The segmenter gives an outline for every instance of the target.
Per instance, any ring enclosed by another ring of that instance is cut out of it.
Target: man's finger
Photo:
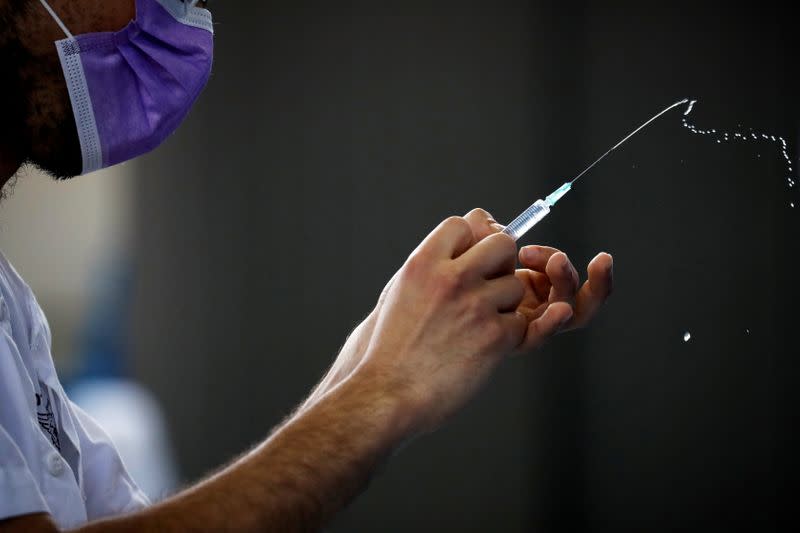
[[[549,302],[556,302],[561,301],[571,303],[574,299],[578,290],[579,278],[576,270],[564,252],[557,252],[550,257],[545,270],[548,277],[552,285],[552,287],[549,297]]]
[[[514,276],[503,276],[503,277],[487,281],[481,290],[485,292],[485,297],[494,304],[499,313],[503,313],[515,310],[519,305],[524,295],[524,285]]]
[[[569,304],[562,302],[557,302],[549,305],[544,313],[538,318],[530,322],[523,340],[518,349],[519,352],[528,352],[539,347],[551,337],[560,331],[570,320],[573,314],[572,308]]]
[[[525,342],[529,322],[524,315],[516,311],[501,313],[499,317],[500,322],[506,334],[505,345],[503,350],[501,350],[502,356],[506,356],[510,352],[517,351],[519,346]]]
[[[539,318],[546,310],[549,305],[550,304],[546,303],[529,305],[524,302],[519,305],[517,311],[521,313],[525,316],[529,323]]]
[[[613,257],[606,253],[599,253],[587,266],[588,279],[583,285],[576,296],[575,303],[575,317],[569,325],[570,329],[585,326],[594,316],[613,290]]]
[[[503,227],[495,221],[491,214],[481,208],[477,208],[470,211],[464,218],[469,224],[472,230],[475,242],[478,242],[490,235],[502,231]]]
[[[465,252],[473,243],[473,234],[470,226],[464,218],[453,216],[446,219],[433,230],[420,245],[419,250],[423,250],[438,257],[456,258]]]
[[[548,246],[530,245],[522,248],[519,253],[519,262],[526,268],[538,272],[544,273],[548,262],[551,256],[559,252],[560,250]]]
[[[465,252],[458,260],[464,264],[465,268],[486,279],[490,279],[504,275],[513,273],[516,263],[516,244],[513,238],[505,234],[497,233],[487,237]]]
[[[552,286],[550,281],[546,274],[545,274],[527,269],[517,269],[515,274],[530,290],[538,302],[547,302]]]

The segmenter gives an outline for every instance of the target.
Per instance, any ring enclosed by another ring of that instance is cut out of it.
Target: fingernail
[[[493,223],[489,225],[494,229],[499,232],[502,232],[505,228],[506,227],[498,223]]]
[[[531,262],[535,260],[539,252],[536,248],[530,246],[522,248],[522,256],[524,260]]]

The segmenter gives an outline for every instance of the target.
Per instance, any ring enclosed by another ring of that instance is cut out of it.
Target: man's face
[[[68,178],[81,173],[82,167],[81,154],[67,88],[54,43],[65,36],[57,24],[38,0],[0,0],[0,82],[4,95],[0,101],[0,116],[5,117],[0,123],[0,186],[25,162],[30,162],[58,178]],[[118,31],[135,17],[135,0],[48,0],[50,5],[73,35],[93,32]]]

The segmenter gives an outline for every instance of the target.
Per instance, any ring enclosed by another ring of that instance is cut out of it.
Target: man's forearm
[[[79,531],[91,532],[110,531],[263,531],[267,530],[296,531],[318,530],[330,516],[346,504],[363,489],[374,469],[408,433],[409,418],[394,385],[359,373],[339,384],[313,405],[298,413],[262,444],[234,464],[206,481],[166,501],[138,514],[91,524]]]
[[[368,346],[372,329],[376,318],[376,311],[372,311],[351,333],[346,340],[332,366],[302,404],[298,407],[298,412],[307,409],[318,401],[323,396],[341,382],[345,380],[359,364]]]

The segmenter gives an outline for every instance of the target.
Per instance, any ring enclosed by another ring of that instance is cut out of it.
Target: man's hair
[[[26,31],[24,22],[36,14],[32,10],[38,6],[37,0],[0,0],[0,85],[3,89],[3,96],[0,100],[0,144],[22,157],[21,163],[31,163],[59,180],[80,174],[82,165],[80,148],[76,127],[72,118],[71,105],[60,65],[56,54],[46,58],[35,57],[21,44],[20,33]]]
[[[14,17],[22,13],[34,0],[5,0],[0,3],[0,34],[6,29],[12,27],[11,23]]]
[[[3,89],[3,95],[0,101],[0,115],[4,124],[0,124],[0,144],[5,147],[10,147],[15,151],[24,150],[25,112],[23,103],[25,96],[20,77],[20,65],[31,59],[19,42],[17,36],[17,27],[31,0],[0,0],[0,85]]]

